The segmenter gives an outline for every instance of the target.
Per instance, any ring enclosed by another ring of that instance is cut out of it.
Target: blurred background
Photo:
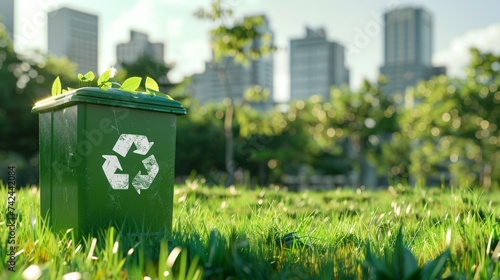
[[[370,188],[384,187],[395,182],[434,185],[497,188],[500,181],[500,136],[498,131],[500,110],[500,20],[496,14],[500,3],[484,0],[473,3],[456,3],[417,1],[360,1],[349,3],[331,0],[299,1],[260,0],[190,1],[175,0],[121,1],[119,5],[101,1],[27,0],[0,0],[0,158],[1,178],[5,180],[8,165],[16,165],[18,185],[38,184],[38,116],[29,112],[35,102],[50,95],[52,83],[58,75],[65,87],[78,87],[77,74],[91,71],[98,74],[114,66],[117,70],[116,79],[120,82],[129,76],[152,77],[158,81],[160,88],[185,106],[189,115],[178,117],[176,167],[177,182],[197,178],[209,184],[284,185],[293,190],[364,186]]]

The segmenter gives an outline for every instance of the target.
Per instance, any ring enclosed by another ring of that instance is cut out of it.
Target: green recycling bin
[[[112,88],[105,90],[89,87],[75,90],[37,102],[31,112],[39,114],[40,186],[41,214],[48,219],[53,231],[58,232],[65,231],[71,228],[78,234],[87,234],[113,225],[131,234],[157,234],[172,228],[173,195],[176,136],[176,115],[185,115],[186,111],[179,102],[163,97],[148,94],[132,93]]]

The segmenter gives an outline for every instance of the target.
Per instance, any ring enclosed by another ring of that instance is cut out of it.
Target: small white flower
[[[64,280],[77,280],[82,279],[82,276],[80,272],[70,272],[72,273],[68,273],[64,275],[63,275],[61,279]]]
[[[34,280],[40,278],[42,274],[42,272],[41,268],[37,265],[31,265],[27,268],[26,268],[22,274],[23,279],[28,280]]]
[[[112,251],[113,254],[116,254],[118,251],[119,243],[117,240],[114,244]]]
[[[446,235],[446,243],[448,247],[451,243],[451,235],[452,233],[451,228],[448,228]]]

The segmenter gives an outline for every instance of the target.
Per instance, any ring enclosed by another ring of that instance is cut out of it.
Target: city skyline
[[[424,1],[370,1],[364,0],[360,3],[339,3],[335,1],[319,0],[318,5],[305,8],[305,4],[299,1],[293,1],[289,3],[290,12],[282,13],[282,2],[272,0],[265,3],[261,0],[230,0],[238,18],[254,14],[264,14],[269,18],[271,27],[275,33],[278,50],[275,55],[275,96],[279,100],[286,100],[289,96],[288,66],[289,44],[292,38],[302,36],[304,28],[308,26],[313,28],[324,27],[328,35],[328,39],[337,41],[347,47],[347,66],[351,71],[351,86],[356,89],[364,77],[374,81],[382,64],[382,15],[387,9],[402,6],[421,6],[427,9],[435,16],[435,39],[433,64],[447,66],[451,75],[461,72],[460,68],[467,62],[467,50],[473,42],[481,49],[499,51],[498,33],[500,29],[499,20],[495,20],[493,5],[500,7],[500,3],[483,0],[473,4],[459,3],[454,4],[454,13],[449,13],[449,3],[428,3]],[[100,19],[100,72],[116,62],[115,45],[128,40],[130,29],[141,31],[149,34],[152,41],[165,43],[165,57],[167,62],[176,64],[169,76],[174,81],[179,81],[182,77],[202,72],[204,65],[211,57],[208,41],[208,30],[214,26],[191,16],[198,7],[208,7],[211,1],[190,1],[168,0],[142,1],[125,1],[119,6],[92,0],[88,1],[84,4],[61,0],[46,1],[38,0],[26,4],[28,0],[17,0],[16,5],[16,50],[23,51],[38,49],[44,51],[44,30],[46,26],[43,13],[64,6],[98,14]],[[148,20],[136,20],[142,16]]]
[[[130,30],[130,37],[129,41],[117,44],[116,49],[116,67],[120,67],[122,63],[129,64],[136,62],[138,59],[147,54],[155,61],[159,63],[164,63],[164,44],[162,43],[149,41],[149,34],[140,32],[134,30]]]
[[[88,71],[97,72],[99,63],[98,55],[99,51],[98,28],[99,24],[99,20],[98,16],[77,10],[62,7],[62,8],[49,12],[48,17],[48,26],[47,30],[48,36],[48,52],[57,57],[61,57],[65,56],[71,61],[75,63],[77,67],[77,72],[82,73],[87,73]]]
[[[325,100],[329,99],[331,86],[349,86],[349,71],[346,67],[345,62],[345,47],[337,42],[327,40],[327,35],[324,28],[313,29],[306,27],[305,37],[291,39],[290,44],[290,100],[304,100],[313,95],[319,95]]]
[[[433,17],[430,12],[424,8],[408,7],[389,11],[384,14],[384,63],[379,72],[387,79],[387,83],[382,87],[385,93],[392,95],[398,93],[404,96],[408,88],[414,87],[422,80],[427,80],[434,76],[446,74],[446,67],[436,67],[432,65],[433,43],[434,38],[433,29]]]

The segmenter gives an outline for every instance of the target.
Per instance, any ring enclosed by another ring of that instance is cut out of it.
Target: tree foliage
[[[210,30],[210,46],[214,57],[213,62],[214,69],[218,72],[220,81],[223,86],[227,99],[223,127],[225,139],[225,164],[228,177],[226,185],[232,185],[234,182],[235,164],[234,155],[234,125],[235,105],[232,96],[226,71],[226,66],[231,60],[244,65],[248,65],[251,61],[259,58],[260,56],[268,54],[274,50],[274,46],[272,44],[271,35],[266,33],[261,30],[265,20],[263,16],[256,16],[246,17],[242,20],[233,18],[233,11],[226,1],[222,0],[213,0],[209,9],[200,8],[193,14],[199,19],[211,21],[215,26]]]
[[[209,9],[200,8],[194,14],[197,18],[213,22],[215,26],[210,31],[210,35],[211,39],[210,44],[216,62],[220,62],[224,57],[233,57],[235,61],[243,64],[247,64],[251,61],[257,59],[263,55],[270,54],[275,48],[272,42],[271,34],[261,31],[265,20],[263,16],[249,16],[242,19],[235,19],[233,11],[227,1],[221,0],[213,0]]]
[[[357,92],[346,88],[333,88],[329,100],[322,100],[317,96],[287,104],[287,108],[276,108],[268,112],[257,111],[250,105],[264,100],[269,92],[257,87],[248,89],[242,102],[237,103],[230,99],[226,103],[201,105],[192,97],[188,80],[173,87],[166,77],[171,65],[154,62],[148,56],[133,64],[125,65],[118,75],[129,76],[151,77],[159,81],[160,90],[167,91],[187,108],[189,115],[178,118],[177,133],[176,172],[177,176],[189,176],[193,171],[214,183],[232,181],[226,179],[236,176],[242,181],[264,185],[283,182],[283,176],[300,174],[305,169],[312,174],[334,175],[358,172],[362,178],[366,162],[376,167],[379,175],[404,180],[428,180],[431,184],[442,177],[457,185],[468,182],[472,185],[478,184],[487,188],[500,181],[500,133],[500,55],[484,53],[472,48],[470,63],[463,78],[451,78],[443,75],[420,83],[407,98],[405,107],[397,104],[380,90],[381,82],[371,83],[366,80]],[[27,58],[16,53],[4,29],[0,26],[0,162],[18,160],[18,170],[37,171],[36,161],[38,148],[38,116],[29,112],[38,99],[50,95],[52,83],[57,76],[69,87],[77,87],[76,67],[65,58],[55,58],[35,51]],[[198,17],[215,22],[211,33],[211,44],[215,60],[219,59],[222,82],[225,76],[223,58],[231,57],[244,64],[273,49],[272,44],[260,48],[252,42],[268,39],[259,29],[263,19],[258,17],[236,20],[224,1],[213,1],[211,9],[197,11]],[[36,183],[38,177],[34,174],[20,176],[27,182]]]
[[[233,151],[235,167],[249,172],[250,176],[256,177],[258,183],[282,183],[283,176],[299,174],[304,167],[314,173],[328,175],[362,172],[368,162],[375,167],[379,176],[405,181],[427,179],[430,184],[438,183],[451,174],[453,185],[468,182],[488,186],[499,179],[500,171],[495,163],[499,161],[499,93],[497,56],[472,50],[472,59],[465,79],[451,78],[440,76],[419,84],[408,97],[407,106],[402,106],[379,90],[380,84],[365,81],[360,89],[354,92],[346,88],[333,88],[330,100],[322,100],[317,96],[289,103],[286,110],[274,110],[266,115],[256,111],[248,104],[235,104],[236,123],[232,130],[235,136]],[[214,130],[222,128],[225,110],[222,105],[210,115],[216,118]],[[218,145],[219,152],[210,151],[210,161],[224,153],[222,146]],[[205,111],[204,105],[189,113],[197,115],[197,110]],[[199,175],[215,172],[200,169]],[[221,138],[212,140],[203,139],[209,142],[218,142]]]
[[[38,116],[30,113],[32,106],[37,100],[50,95],[52,83],[56,76],[60,76],[67,81],[69,86],[74,86],[76,82],[74,70],[77,68],[65,58],[58,59],[35,51],[27,58],[16,53],[2,23],[0,23],[0,140],[0,165],[15,163],[20,175],[18,184],[36,183],[38,178],[37,154],[38,150]]]
[[[352,163],[359,170],[362,184],[366,184],[369,182],[363,182],[363,178],[367,178],[366,174],[367,162],[379,167],[379,172],[383,172],[389,168],[392,162],[388,162],[382,156],[383,147],[390,139],[393,133],[398,132],[397,117],[397,106],[393,99],[388,97],[380,90],[378,84],[373,84],[365,80],[362,86],[358,92],[352,92],[348,89],[333,89],[331,95],[331,102],[332,106],[328,115],[330,116],[328,123],[330,127],[329,135],[339,139],[346,139],[352,155]]]
[[[456,180],[462,181],[466,180],[471,182],[479,179],[480,184],[489,187],[492,181],[500,179],[500,171],[496,164],[500,159],[500,136],[498,128],[500,124],[500,71],[500,57],[489,53],[481,53],[475,49],[471,49],[471,61],[466,70],[466,79],[452,79],[443,75],[422,83],[414,91],[416,105],[408,111],[405,117],[401,120],[404,132],[417,148],[413,149],[411,155],[411,173],[420,178],[426,177],[426,174],[450,171]]]

